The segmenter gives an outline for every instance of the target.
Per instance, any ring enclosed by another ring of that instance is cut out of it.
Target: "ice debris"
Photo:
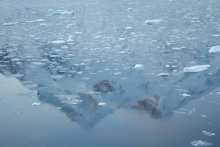
[[[56,44],[64,44],[66,42],[63,40],[54,40],[56,41],[52,41],[49,43]]]
[[[209,53],[219,53],[220,51],[220,46],[214,46],[209,49]]]
[[[196,65],[198,66],[185,67],[183,71],[184,73],[188,73],[199,72],[206,70],[212,66],[208,65]]]
[[[189,94],[183,94],[183,97],[191,97],[191,95]]]
[[[191,145],[196,146],[211,146],[213,144],[205,141],[199,140],[195,140],[191,142]]]
[[[56,11],[49,15],[73,15],[74,14],[73,11],[69,11],[61,10],[56,10]]]
[[[215,133],[208,132],[206,131],[201,132],[206,136],[212,137],[210,136],[215,136]]]
[[[173,110],[174,113],[188,115],[193,115],[191,114],[197,110],[194,108],[181,108],[178,110]]]
[[[135,69],[139,68],[142,68],[144,66],[140,64],[136,64],[133,68],[137,68]]]
[[[148,20],[145,22],[149,25],[153,25],[158,24],[162,22],[162,19],[156,19],[152,20]]]
[[[18,24],[18,22],[10,22],[8,23],[3,23],[4,26],[12,26],[16,24]]]
[[[162,73],[158,74],[158,76],[164,77],[169,76],[169,73]]]
[[[32,103],[33,106],[37,106],[41,105],[41,102],[36,102]]]
[[[107,104],[103,102],[101,102],[97,105],[102,106]]]

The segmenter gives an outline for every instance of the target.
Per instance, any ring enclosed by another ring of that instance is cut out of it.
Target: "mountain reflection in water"
[[[30,89],[34,89],[38,91],[38,97],[41,102],[49,104],[59,108],[71,121],[76,122],[81,126],[85,128],[93,128],[99,121],[112,114],[116,109],[128,109],[136,111],[147,112],[150,117],[157,119],[168,119],[173,116],[174,111],[179,109],[191,100],[199,98],[208,93],[220,85],[220,54],[209,54],[208,49],[212,46],[218,45],[220,39],[210,38],[216,30],[219,19],[213,19],[210,15],[214,12],[218,17],[220,12],[211,8],[216,5],[207,4],[207,11],[199,11],[186,1],[182,1],[180,8],[184,9],[175,15],[184,15],[180,21],[176,20],[170,8],[175,9],[165,2],[163,8],[153,17],[164,18],[145,22],[148,18],[152,18],[152,13],[141,13],[156,6],[153,2],[148,8],[138,3],[129,5],[130,9],[122,9],[120,2],[112,2],[116,7],[107,7],[110,2],[102,3],[101,1],[99,7],[75,7],[75,9],[66,6],[67,11],[57,11],[53,12],[46,10],[52,7],[58,10],[57,6],[49,5],[45,5],[39,14],[29,13],[32,9],[32,5],[27,5],[28,8],[24,10],[18,7],[16,13],[22,12],[23,15],[19,16],[19,23],[11,23],[5,22],[0,31],[0,73],[7,76],[12,76],[18,79],[26,87]],[[195,73],[183,73],[185,67],[195,66],[196,65],[210,65],[209,69]],[[9,12],[10,21],[16,22],[17,18]],[[196,19],[189,14],[198,14],[200,17]],[[135,7],[136,4],[139,11],[132,11]],[[4,3],[5,8],[14,10]],[[39,15],[45,18],[40,20]],[[132,20],[126,18],[129,16]],[[34,8],[38,9],[37,5]]]

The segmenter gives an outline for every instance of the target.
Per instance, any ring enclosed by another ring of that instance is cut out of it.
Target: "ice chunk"
[[[212,66],[208,65],[199,65],[197,66],[185,67],[183,71],[184,73],[188,73],[199,72],[206,70]]]
[[[195,140],[191,142],[191,145],[196,146],[211,146],[213,144],[205,141],[199,140]]]
[[[220,37],[220,34],[213,34],[213,37]]]
[[[69,11],[61,10],[57,10],[51,14],[49,15],[70,15],[74,14],[73,11]]]
[[[42,19],[39,19],[35,20],[35,22],[44,22],[46,20]]]
[[[128,30],[132,30],[134,28],[130,27],[127,27],[124,29]]]
[[[160,76],[164,77],[169,76],[169,73],[162,73],[157,75]]]
[[[36,21],[33,20],[31,21],[26,21],[26,23],[34,23]]]
[[[197,110],[194,108],[181,108],[178,110],[174,110],[173,112],[178,114],[191,115],[193,115],[191,114]]]
[[[191,95],[189,94],[183,94],[183,97],[191,97]]]
[[[205,115],[201,115],[201,117],[207,118],[209,116]]]
[[[49,26],[45,23],[40,23],[40,26]]]
[[[37,106],[41,105],[41,102],[36,102],[32,103],[33,106]]]
[[[210,136],[215,136],[215,133],[208,132],[206,131],[201,132],[206,136],[212,137]]]
[[[144,66],[140,64],[136,64],[133,68],[137,68],[135,69],[139,68],[142,68]]]
[[[52,44],[64,44],[66,42],[63,40],[58,40],[54,41],[51,41]]]
[[[209,53],[219,53],[220,51],[220,46],[214,46],[209,49]]]
[[[107,104],[103,102],[101,102],[97,105],[102,106]]]
[[[12,26],[16,24],[18,24],[18,22],[10,22],[8,23],[3,23],[4,26]]]
[[[162,22],[162,19],[156,19],[152,20],[148,20],[145,22],[149,25],[153,25],[158,24]]]
[[[116,75],[120,75],[122,73],[120,72],[117,72],[112,74]]]
[[[18,58],[13,58],[10,60],[16,62],[22,60]]]

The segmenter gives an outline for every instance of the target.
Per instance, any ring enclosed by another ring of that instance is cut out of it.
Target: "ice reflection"
[[[41,7],[25,5],[26,9],[18,8],[15,10],[9,4],[1,2],[3,7],[10,10],[5,19],[1,19],[2,23],[0,34],[1,39],[0,46],[0,72],[5,75],[17,78],[26,88],[38,90],[39,100],[43,103],[47,103],[59,107],[61,111],[65,113],[70,120],[74,121],[87,128],[91,128],[97,124],[100,120],[119,109],[130,109],[136,111],[147,112],[152,118],[161,119],[168,119],[183,106],[190,101],[199,98],[219,86],[220,80],[219,39],[213,38],[216,33],[216,28],[219,28],[219,18],[211,16],[219,16],[219,11],[214,8],[217,5],[208,4],[207,9],[198,12],[185,0],[180,6],[181,10],[174,14],[171,10],[176,8],[176,2],[168,1],[161,5],[161,9],[153,2],[148,5],[143,1],[135,3],[129,4],[125,1],[121,2],[102,2],[98,5],[90,1],[91,6],[78,2],[73,8],[69,6],[65,6],[59,9],[57,5],[46,5]],[[112,5],[115,7],[108,7]]]
[[[58,108],[61,112],[65,113],[68,118],[72,121],[78,123],[82,128],[89,129],[93,128],[100,121],[106,117],[114,112],[114,110],[108,107],[106,107],[101,105],[100,106],[98,101],[96,100],[90,95],[84,93],[80,93],[77,97],[70,95],[56,95],[56,96],[52,93],[48,92],[48,89],[43,89],[45,90],[40,90],[39,95],[39,100],[44,103],[47,103],[53,105]]]

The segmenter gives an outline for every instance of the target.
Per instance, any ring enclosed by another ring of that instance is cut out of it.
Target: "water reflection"
[[[1,61],[1,73],[9,76],[13,76],[21,81],[25,87],[38,90],[39,99],[41,102],[51,104],[61,109],[71,121],[76,122],[81,126],[85,128],[92,128],[102,119],[113,113],[115,109],[119,109],[123,108],[128,109],[132,109],[140,111],[146,111],[150,117],[158,119],[161,118],[169,118],[174,112],[193,99],[198,98],[219,86],[220,76],[220,68],[215,64],[219,62],[219,58],[214,56],[206,57],[212,59],[209,63],[211,66],[210,70],[197,73],[185,74],[180,71],[174,74],[172,69],[176,69],[174,66],[170,65],[167,71],[172,74],[161,74],[157,76],[144,73],[148,68],[148,67],[137,69],[133,65],[120,76],[129,77],[125,80],[121,80],[117,78],[113,78],[114,80],[98,79],[109,77],[109,72],[99,72],[92,72],[96,74],[95,76],[91,74],[91,70],[86,70],[86,68],[99,68],[101,63],[93,61],[93,60],[86,64],[72,64],[71,61],[62,61],[63,57],[53,55],[47,55],[45,58],[45,54],[40,58],[44,58],[40,61],[36,61],[33,59],[26,56],[25,60],[21,57],[17,55],[16,47],[10,46],[4,46],[1,50],[0,63]],[[104,67],[111,67],[110,62],[112,61],[105,61]],[[81,77],[85,76],[89,78],[89,74],[94,77],[91,79],[83,80]],[[53,45],[43,46],[46,50],[54,47]],[[102,102],[106,103],[106,105],[98,105]],[[57,48],[60,46],[54,46]]]
[[[87,129],[91,129],[100,121],[106,117],[110,114],[114,112],[114,110],[110,108],[99,105],[99,103],[90,95],[81,92],[77,98],[79,101],[77,102],[76,98],[71,95],[56,95],[56,96],[52,93],[48,93],[48,89],[43,89],[45,90],[40,90],[39,95],[39,97],[38,97],[41,102],[50,104],[55,106],[62,112],[66,114],[67,118],[68,118],[72,121],[78,123],[82,128]]]
[[[204,95],[220,85],[220,69],[219,65],[220,61],[219,54],[209,54],[208,50],[211,46],[218,45],[218,39],[210,38],[216,30],[218,22],[218,18],[214,19],[210,16],[214,13],[219,17],[219,11],[214,11],[214,5],[209,5],[207,11],[197,11],[187,2],[183,2],[184,8],[184,13],[180,10],[181,19],[176,19],[170,9],[169,0],[168,4],[164,4],[161,12],[154,15],[145,11],[155,7],[147,7],[138,3],[130,5],[129,8],[123,9],[120,2],[113,2],[116,7],[108,7],[108,2],[99,4],[101,5],[81,9],[76,7],[74,11],[68,7],[64,7],[69,10],[58,11],[58,7],[52,5],[41,8],[42,13],[36,12],[31,14],[18,7],[16,10],[17,13],[21,11],[24,15],[20,16],[19,23],[6,23],[0,30],[2,40],[0,46],[0,72],[7,76],[12,76],[20,80],[25,87],[38,90],[39,98],[41,102],[50,104],[60,108],[61,111],[72,121],[76,122],[86,128],[92,128],[100,121],[118,109],[131,109],[135,111],[147,112],[150,117],[157,119],[169,119],[172,115],[174,111],[179,109],[187,103]],[[212,67],[202,72],[194,73],[183,73],[184,68],[199,65],[205,65],[207,64]],[[17,18],[13,15],[9,20],[16,22]],[[152,16],[157,17],[151,20],[149,26],[149,21]],[[138,11],[133,11],[135,4]],[[197,12],[200,17],[193,17]],[[54,7],[54,13],[52,8],[48,11],[49,7]],[[154,20],[159,20],[154,26]],[[145,21],[141,19],[148,17]]]

